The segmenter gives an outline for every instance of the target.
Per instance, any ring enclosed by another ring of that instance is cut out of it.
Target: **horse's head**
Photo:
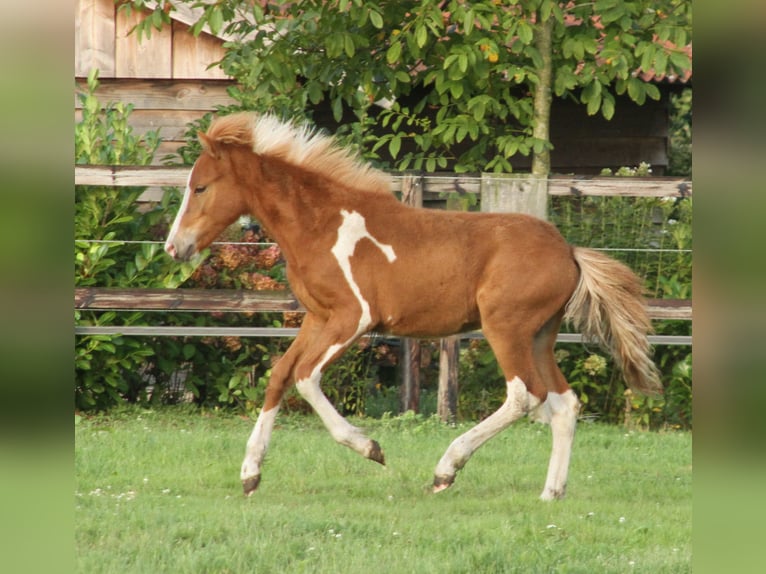
[[[165,251],[175,259],[187,260],[206,247],[228,226],[248,210],[242,191],[242,183],[237,181],[233,164],[238,145],[217,141],[200,132],[198,136],[203,147],[203,152],[196,161],[190,173],[182,202],[165,244]]]

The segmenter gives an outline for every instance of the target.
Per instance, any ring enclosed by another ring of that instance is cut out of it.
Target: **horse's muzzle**
[[[175,260],[180,261],[188,261],[195,253],[195,245],[190,243],[179,248],[172,242],[166,242],[164,248],[167,253]]]

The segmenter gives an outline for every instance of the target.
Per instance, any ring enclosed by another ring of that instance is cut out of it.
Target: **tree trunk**
[[[536,31],[534,43],[542,58],[543,65],[538,72],[539,79],[534,91],[534,116],[533,137],[549,142],[550,140],[549,134],[551,103],[552,97],[551,93],[553,69],[552,64],[552,34],[554,19],[550,15],[547,21],[539,23]],[[533,153],[531,173],[538,176],[547,177],[550,172],[550,151],[547,146],[542,151]]]

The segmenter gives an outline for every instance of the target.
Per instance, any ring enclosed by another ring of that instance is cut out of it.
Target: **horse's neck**
[[[389,199],[394,207],[399,205],[393,195],[370,193],[348,189],[326,178],[284,170],[277,176],[270,178],[266,184],[259,182],[250,186],[254,194],[251,203],[252,214],[265,227],[280,246],[289,263],[297,263],[301,257],[315,257],[316,253],[309,247],[324,243],[330,246],[336,241],[338,229],[342,221],[342,211],[354,211],[372,209],[379,212],[386,211]],[[384,205],[378,207],[371,205],[371,201],[376,204],[381,201]]]

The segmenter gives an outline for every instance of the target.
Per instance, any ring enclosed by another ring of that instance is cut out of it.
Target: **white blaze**
[[[188,177],[183,199],[169,233],[165,243],[165,250],[170,253],[172,248],[174,250],[174,240],[179,228],[181,220],[187,208],[191,194],[190,183],[192,172],[191,169]]]

